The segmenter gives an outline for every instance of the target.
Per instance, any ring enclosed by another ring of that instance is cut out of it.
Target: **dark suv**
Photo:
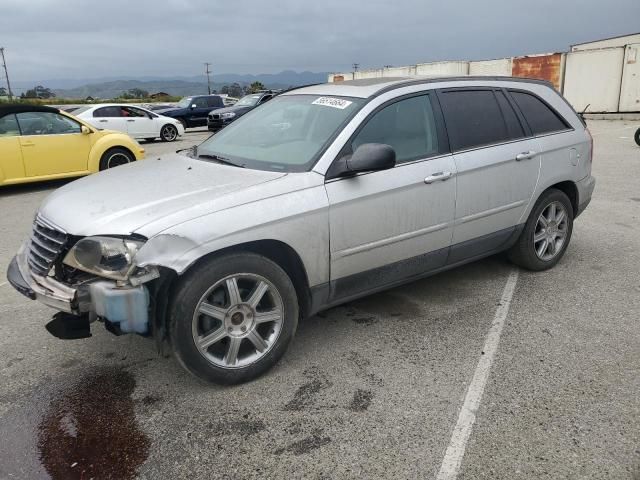
[[[208,129],[215,132],[220,130],[230,123],[243,115],[257,106],[262,104],[269,100],[279,92],[270,91],[262,91],[247,95],[241,98],[237,103],[230,107],[218,109],[214,112],[209,113],[207,121]]]
[[[213,110],[219,109],[224,107],[223,99],[218,95],[203,95],[199,96],[192,96],[182,98],[176,107],[165,109],[157,110],[156,113],[174,118],[180,121],[185,128],[203,126],[207,125],[207,114]]]

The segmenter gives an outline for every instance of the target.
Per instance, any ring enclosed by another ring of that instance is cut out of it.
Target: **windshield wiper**
[[[195,158],[196,148],[197,150],[197,145],[192,145],[194,146],[184,148],[177,150],[176,149],[176,153],[186,152],[188,157]]]
[[[234,162],[233,162],[227,158],[218,155],[212,154],[198,154],[197,157],[199,159],[208,159],[216,161],[220,163],[229,165],[241,168],[245,168],[245,164],[238,164]]]

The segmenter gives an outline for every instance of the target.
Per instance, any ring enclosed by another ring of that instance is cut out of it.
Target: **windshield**
[[[192,97],[184,97],[178,102],[177,106],[180,108],[185,108],[190,107],[190,106],[192,103]]]
[[[261,96],[261,95],[257,94],[259,95],[248,95],[241,98],[235,105],[238,106],[252,106],[256,105],[259,100]]]
[[[258,108],[251,111],[199,145],[197,149],[198,156],[205,155],[225,158],[236,164],[262,170],[296,172],[309,170],[328,145],[365,102],[365,99],[348,97],[325,97],[303,94],[278,96]]]

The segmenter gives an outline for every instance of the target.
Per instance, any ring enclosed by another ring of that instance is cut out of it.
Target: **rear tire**
[[[640,128],[635,132],[634,139],[635,141],[638,146],[640,146]]]
[[[184,129],[186,130],[188,127],[186,120],[182,118],[178,118],[177,120],[181,123]]]
[[[108,150],[102,155],[99,166],[99,170],[102,171],[111,168],[130,163],[135,161],[135,158],[132,153],[124,148],[119,147],[115,147]]]
[[[180,279],[172,296],[168,314],[170,338],[174,354],[183,367],[192,374],[208,382],[223,384],[236,384],[254,379],[273,367],[284,354],[296,331],[299,312],[297,296],[291,280],[282,268],[272,261],[260,255],[242,252],[218,257],[202,263],[191,270]]]
[[[557,264],[564,254],[569,244],[572,233],[574,215],[573,206],[565,193],[556,189],[549,189],[541,195],[531,212],[523,230],[515,245],[508,252],[508,257],[513,263],[529,270],[540,271],[551,268]]]
[[[178,129],[173,125],[168,124],[163,126],[160,132],[160,137],[163,142],[172,142],[176,140],[178,136]]]

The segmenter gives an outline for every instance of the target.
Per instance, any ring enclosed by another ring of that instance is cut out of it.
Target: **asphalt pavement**
[[[249,384],[227,387],[205,385],[183,371],[167,352],[158,353],[153,342],[137,336],[116,337],[98,327],[88,340],[58,341],[43,329],[53,310],[20,296],[0,276],[0,479],[77,478],[187,478],[230,479],[299,478],[320,479],[365,478],[428,479],[437,477],[461,419],[472,418],[456,472],[459,479],[640,479],[640,149],[633,142],[634,123],[619,121],[591,121],[595,145],[593,171],[598,180],[592,204],[575,223],[571,246],[557,267],[544,273],[521,272],[505,305],[505,286],[516,270],[500,255],[329,310],[302,323],[288,353],[271,372]],[[4,270],[31,228],[34,212],[46,195],[66,181],[0,189],[0,271]],[[207,131],[191,129],[179,143],[145,143],[148,157],[187,147],[209,136]],[[464,411],[470,392],[481,395],[471,418]],[[477,392],[478,373],[487,382]],[[496,337],[495,322],[500,317],[503,323]]]

